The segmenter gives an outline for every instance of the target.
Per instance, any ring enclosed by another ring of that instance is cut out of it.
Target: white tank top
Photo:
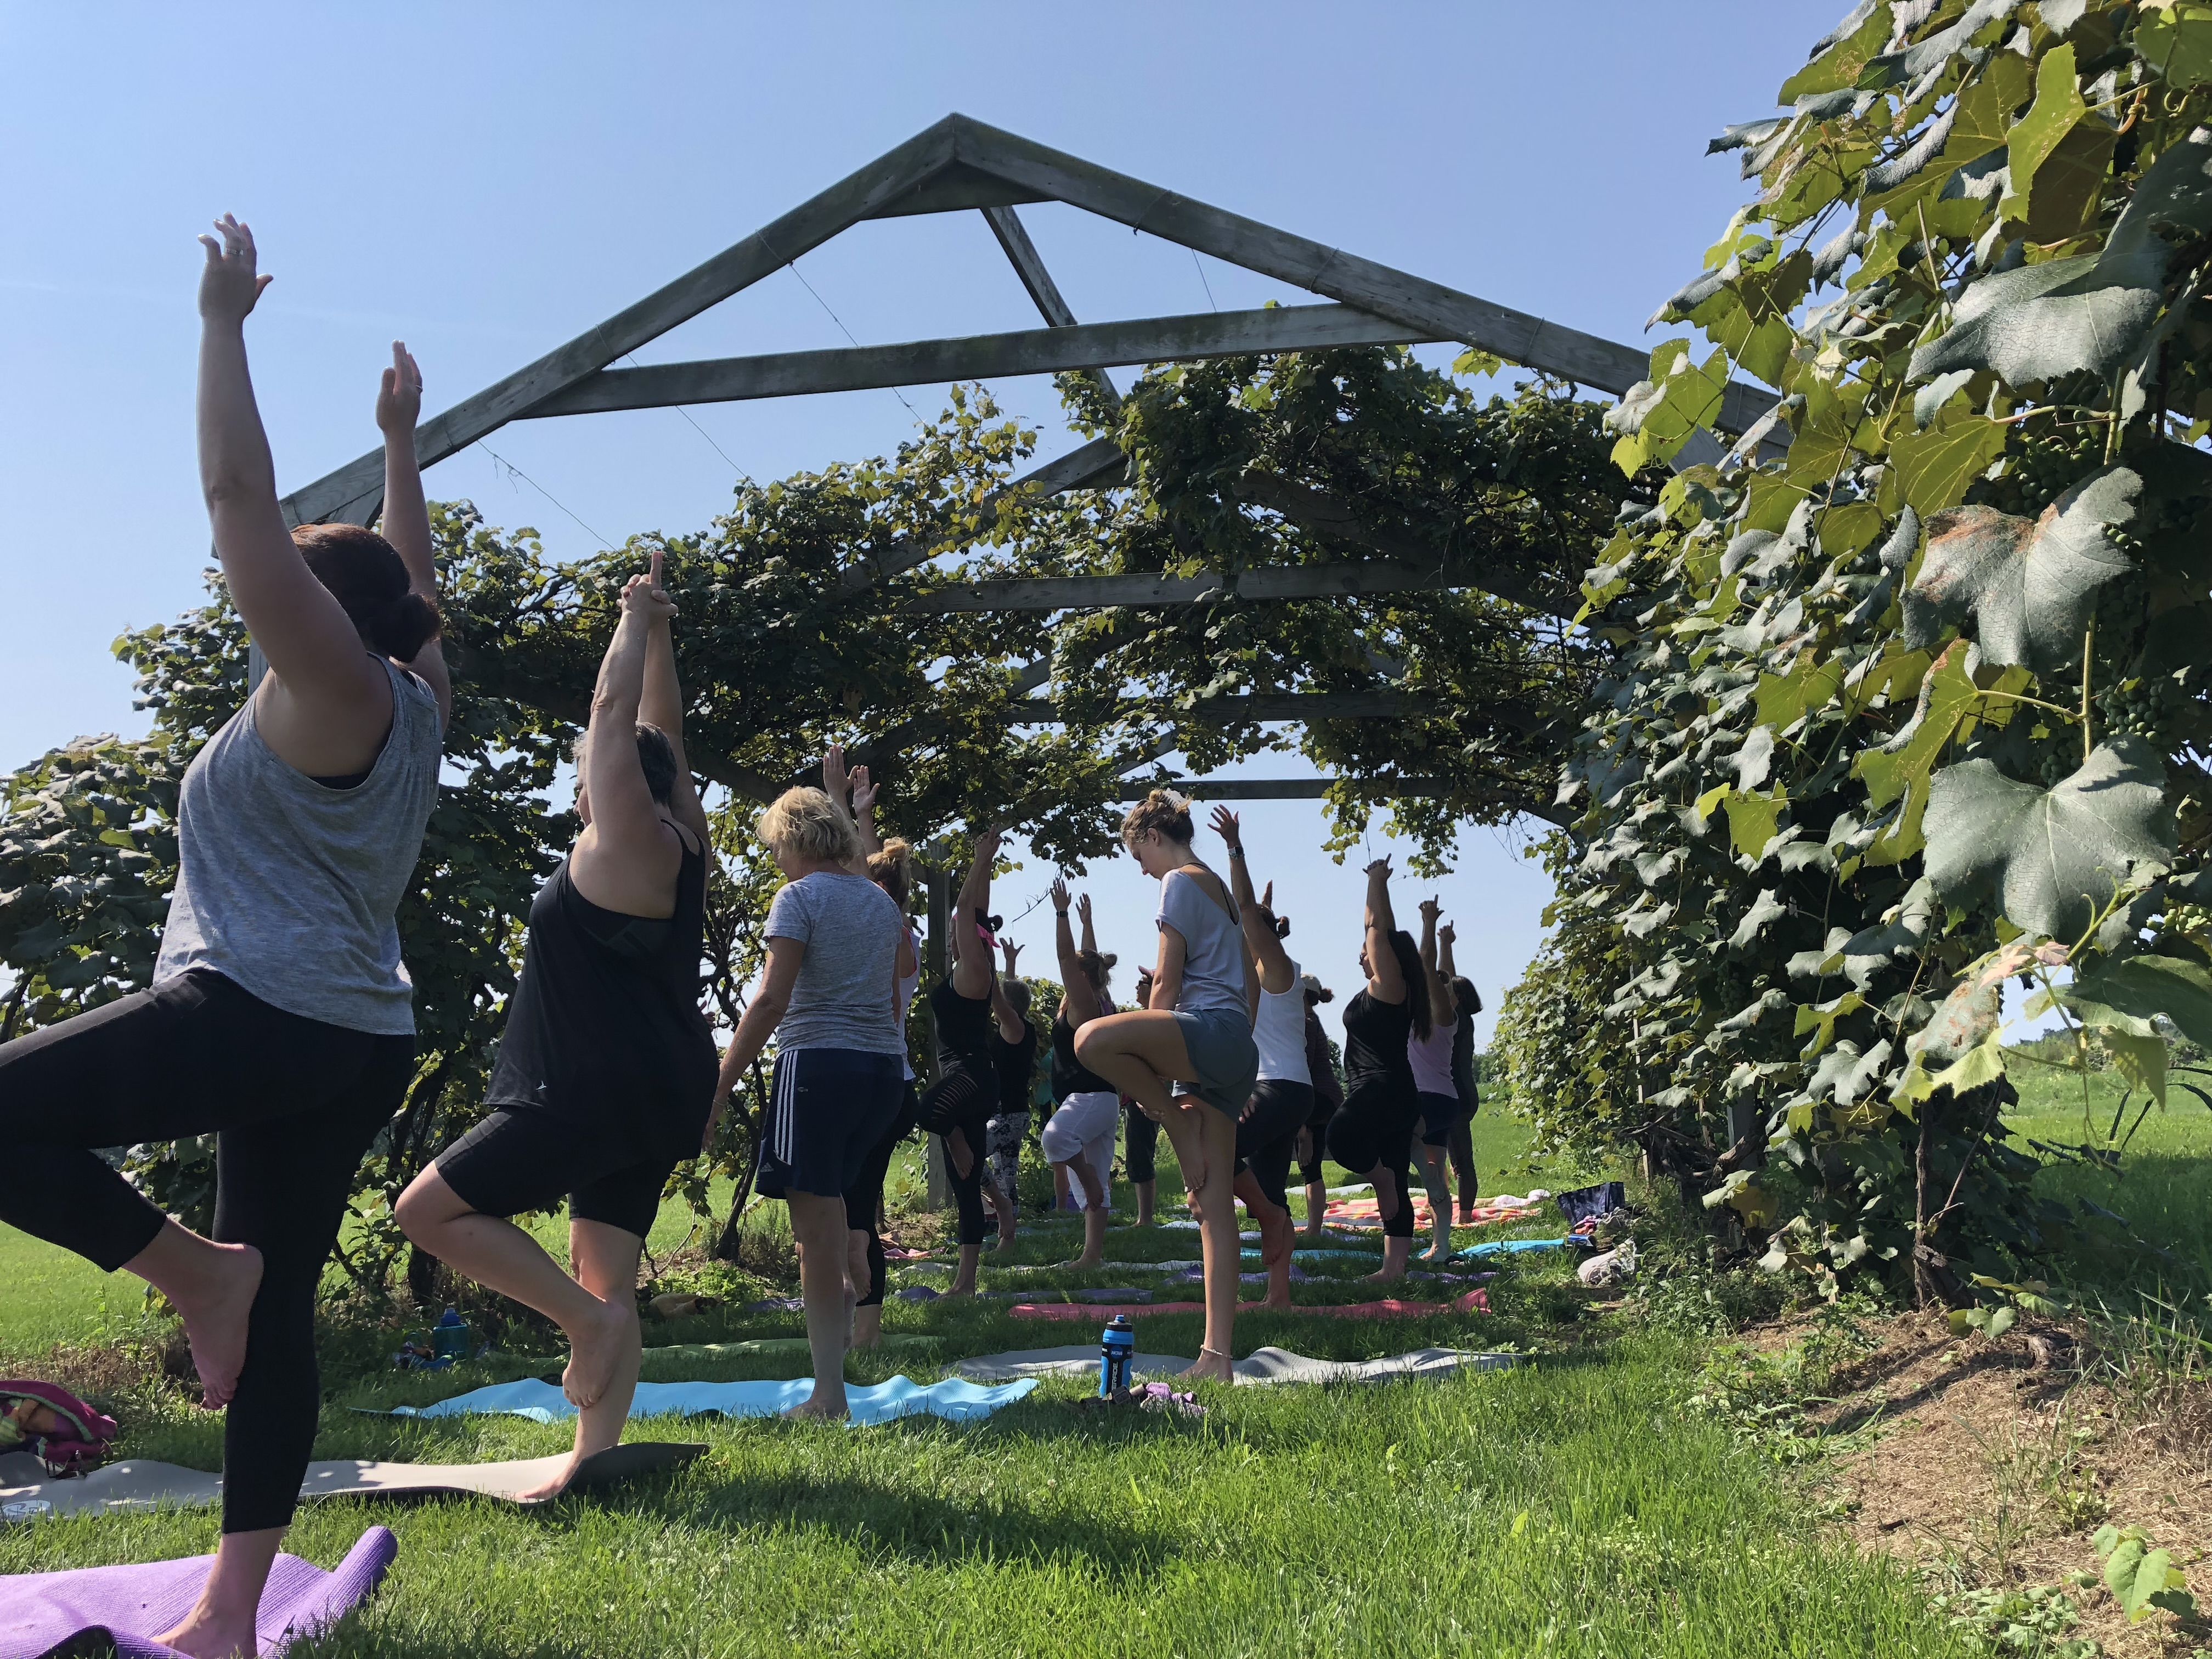
[[[1429,1038],[1425,1041],[1408,1032],[1407,1054],[1418,1092],[1457,1096],[1451,1066],[1453,1042],[1458,1021],[1433,1025]]]
[[[1257,1080],[1284,1080],[1310,1085],[1305,1038],[1305,1008],[1298,964],[1291,963],[1291,982],[1290,989],[1279,994],[1261,989],[1253,1033],[1258,1056]]]

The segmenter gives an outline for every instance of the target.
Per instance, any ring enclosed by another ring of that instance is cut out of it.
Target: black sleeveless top
[[[1350,1000],[1342,1016],[1345,1031],[1344,1066],[1347,1094],[1367,1085],[1380,1085],[1413,1093],[1415,1085],[1407,1048],[1413,1023],[1410,1000],[1395,1004],[1381,1002],[1364,988]]]
[[[963,1066],[986,1079],[994,1079],[995,1068],[989,1049],[989,1035],[994,1024],[990,997],[970,999],[957,992],[949,974],[933,988],[929,996],[943,1064]]]
[[[994,1017],[988,1034],[988,1047],[996,1071],[999,1087],[999,1116],[1026,1115],[1031,1109],[1031,1086],[1038,1044],[1035,1028],[1024,1018],[1020,1040],[1010,1043],[1000,1034]]]
[[[1076,1058],[1074,1045],[1075,1032],[1063,1013],[1056,1013],[1052,1030],[1051,1083],[1055,1101],[1063,1102],[1073,1094],[1096,1092],[1116,1093],[1115,1087],[1081,1065]]]
[[[586,1130],[611,1154],[695,1154],[708,1113],[720,1062],[708,1019],[699,1006],[706,884],[706,854],[686,847],[678,872],[674,913],[668,918],[643,918],[611,911],[586,899],[575,888],[566,860],[538,892],[532,906],[524,960],[487,1097],[491,1104],[544,1109]]]

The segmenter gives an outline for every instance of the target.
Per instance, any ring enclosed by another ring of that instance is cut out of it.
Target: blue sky
[[[0,408],[11,487],[0,495],[0,544],[13,587],[0,688],[0,764],[13,766],[80,732],[143,730],[110,641],[195,602],[208,544],[191,447],[196,233],[227,209],[253,223],[273,284],[248,337],[283,487],[291,489],[372,447],[374,380],[397,336],[422,362],[434,412],[574,336],[955,109],[1174,190],[1504,303],[1625,341],[1687,276],[1745,193],[1731,160],[1702,155],[1720,125],[1760,114],[1843,1],[1709,3],[1692,9],[1620,4],[939,6],[0,6],[0,152],[8,155],[16,252],[0,270],[0,337],[13,393]],[[537,526],[556,556],[646,529],[699,526],[726,502],[736,467],[761,478],[886,451],[944,398],[935,386],[697,409],[649,411],[513,426],[431,471],[434,496],[473,498],[495,524]],[[865,225],[641,352],[646,362],[1036,326],[1036,315],[976,214]],[[1297,300],[1283,286],[1060,207],[1022,211],[1078,317],[1090,320]],[[1461,927],[1462,957],[1492,1007],[1535,946],[1548,885],[1513,831],[1468,830],[1459,871],[1434,889]],[[1245,816],[1256,870],[1299,895],[1294,943],[1348,989],[1361,881],[1321,854],[1317,804],[1251,804]],[[1127,863],[1094,870],[1113,949],[1148,957],[1149,895]],[[995,386],[1002,404],[1044,428],[1043,455],[1069,446],[1048,382]],[[1032,866],[1003,890],[1012,915],[1049,875]],[[1049,953],[1039,910],[1032,963]]]

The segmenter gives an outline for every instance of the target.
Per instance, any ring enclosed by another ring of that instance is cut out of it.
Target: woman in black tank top
[[[1000,1103],[997,1069],[989,1049],[995,941],[987,927],[992,867],[1000,840],[994,829],[977,836],[973,859],[948,923],[946,975],[929,993],[940,1075],[920,1097],[920,1127],[940,1138],[956,1207],[959,1265],[947,1295],[973,1294],[983,1236],[986,1196],[998,1219],[1001,1249],[1013,1238],[1014,1194],[1002,1194],[988,1174],[984,1127]]]
[[[680,746],[681,707],[670,629],[674,609],[661,585],[662,554],[655,550],[649,575],[631,578],[599,679],[592,725],[578,750],[578,810],[585,832],[532,903],[524,964],[488,1097],[489,1115],[441,1155],[402,1194],[397,1215],[408,1237],[443,1263],[555,1320],[573,1345],[563,1390],[580,1412],[569,1465],[540,1492],[561,1490],[581,1459],[618,1443],[639,1375],[641,1337],[634,1292],[641,1249],[674,1165],[697,1154],[710,1122],[719,1058],[699,998],[709,829]],[[562,1200],[568,1200],[573,1278],[509,1217]]]

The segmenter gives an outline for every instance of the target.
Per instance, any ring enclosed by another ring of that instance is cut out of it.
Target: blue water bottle
[[[1105,1328],[1102,1336],[1099,1394],[1102,1398],[1129,1386],[1131,1364],[1134,1350],[1134,1332],[1127,1316],[1116,1314]]]
[[[467,1358],[470,1341],[470,1328],[453,1308],[448,1307],[431,1331],[433,1352],[442,1365]]]

